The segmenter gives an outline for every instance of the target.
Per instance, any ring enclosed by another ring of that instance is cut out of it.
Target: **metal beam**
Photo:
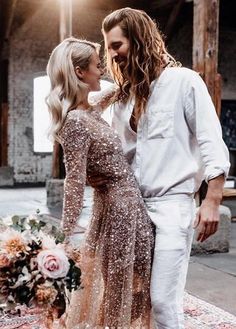
[[[177,20],[178,16],[185,1],[186,0],[178,0],[174,6],[171,12],[169,17],[165,28],[164,33],[166,35],[166,39],[167,41],[170,40],[171,36],[172,36],[173,30]]]
[[[155,0],[157,1],[152,1],[151,5],[151,9],[154,10],[159,10],[168,8],[172,7],[176,4],[177,0]]]
[[[60,37],[60,41],[62,41],[66,38],[72,35],[72,0],[60,0],[60,24],[59,29]]]
[[[60,0],[60,9],[59,26],[59,30],[60,42],[61,42],[66,38],[72,36],[72,0]],[[61,146],[58,142],[54,142],[52,160],[52,178],[64,178],[65,176],[65,170],[63,162],[63,151]]]
[[[18,0],[12,0],[10,3],[10,7],[8,8],[9,12],[7,16],[6,25],[5,33],[4,38],[6,41],[9,38],[11,30],[12,22],[13,22],[14,14],[17,3]]]

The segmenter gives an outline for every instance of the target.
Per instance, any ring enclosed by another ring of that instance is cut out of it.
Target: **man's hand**
[[[203,242],[210,236],[216,232],[218,228],[219,220],[219,208],[222,197],[224,183],[225,179],[223,174],[213,179],[208,182],[208,188],[206,197],[202,203],[196,217],[194,224],[194,228],[198,229],[197,241]]]
[[[196,219],[194,223],[194,228],[197,228],[198,231],[197,240],[198,241],[202,242],[206,240],[209,236],[213,234],[217,231],[219,222],[219,205],[215,204],[216,203],[209,201],[211,200],[204,200],[201,205],[196,217]]]

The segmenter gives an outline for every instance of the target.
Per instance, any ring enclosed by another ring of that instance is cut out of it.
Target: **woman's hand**
[[[107,190],[107,185],[109,181],[110,180],[106,177],[101,175],[102,174],[96,174],[96,173],[92,175],[90,173],[87,177],[88,184],[92,187],[99,190],[101,192],[106,192]]]
[[[66,238],[63,245],[65,251],[68,258],[73,260],[75,263],[79,265],[81,257],[79,249],[73,245],[70,241],[70,238]]]

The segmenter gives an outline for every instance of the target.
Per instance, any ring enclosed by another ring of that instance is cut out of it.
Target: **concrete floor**
[[[234,220],[231,224],[230,249],[228,253],[218,253],[207,255],[192,256],[190,260],[186,288],[191,294],[219,307],[235,315],[236,315],[236,223]]]
[[[221,308],[235,315],[236,315],[236,222],[233,222],[231,231],[230,252],[226,253],[196,256],[192,256],[190,260],[186,289],[189,293]],[[34,213],[39,210],[41,214],[45,214],[48,220],[59,222],[61,217],[61,208],[48,208],[46,205],[46,190],[42,187],[28,188],[0,188],[0,217],[11,215],[26,215]],[[85,196],[84,207],[80,224],[83,228],[87,225],[90,212],[90,206],[92,198],[92,194],[91,189],[87,188],[85,192]],[[80,233],[76,236],[83,237]],[[78,233],[82,229],[78,227]]]

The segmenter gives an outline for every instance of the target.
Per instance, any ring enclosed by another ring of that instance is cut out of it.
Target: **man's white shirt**
[[[204,82],[196,72],[186,68],[166,68],[157,80],[152,82],[150,95],[145,112],[140,118],[136,134],[129,125],[135,101],[131,100],[125,104],[117,103],[112,106],[112,126],[120,136],[124,152],[134,172],[143,196],[146,198],[180,194],[194,194],[199,188],[202,180],[209,180],[222,174],[227,176],[230,165],[227,147],[223,141],[221,127],[213,104]]]

